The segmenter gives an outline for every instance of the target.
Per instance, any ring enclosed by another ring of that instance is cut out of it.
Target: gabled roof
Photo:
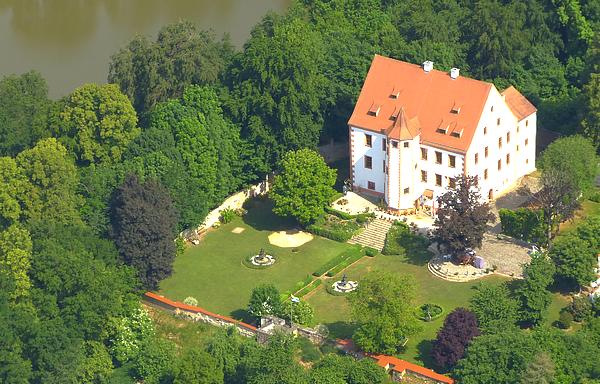
[[[507,104],[512,113],[516,116],[518,121],[520,121],[529,116],[537,111],[536,107],[515,88],[512,85],[501,93],[504,97]]]
[[[438,382],[449,384],[453,384],[454,380],[444,375],[438,374],[437,372],[392,356],[384,355],[371,355],[371,358],[373,358],[378,366],[401,373],[411,372],[429,378]]]
[[[398,119],[393,116],[396,111],[405,110],[407,132],[415,136],[410,127],[413,120],[413,128],[419,127],[422,142],[465,153],[469,146],[483,111],[485,103],[493,84],[460,76],[453,80],[447,72],[436,70],[425,72],[421,66],[381,56],[375,55],[348,125],[380,133],[395,132],[394,125]],[[377,106],[376,111],[372,107]]]

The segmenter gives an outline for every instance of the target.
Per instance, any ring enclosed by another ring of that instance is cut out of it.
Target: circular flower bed
[[[426,303],[417,308],[415,312],[416,317],[423,321],[429,322],[438,318],[442,315],[443,311],[442,307],[439,305],[430,303]]]

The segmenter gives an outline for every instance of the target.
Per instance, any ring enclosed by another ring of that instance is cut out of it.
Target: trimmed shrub
[[[297,282],[295,286],[295,291],[301,290],[301,289],[310,284],[313,280],[313,276],[311,275],[307,275],[304,280]]]
[[[507,235],[512,237],[539,244],[543,244],[546,240],[546,235],[544,225],[544,216],[542,210],[533,210],[525,208],[519,208],[515,210],[505,209],[500,209],[499,212],[502,228],[502,232]]]
[[[326,276],[330,277],[334,276],[347,267],[356,261],[363,257],[362,253],[360,249],[353,249],[346,251],[347,256],[336,266],[332,269],[326,273]]]
[[[427,249],[430,244],[430,240],[424,236],[414,233],[406,223],[402,222],[396,221],[387,233],[384,247],[381,253],[385,255],[403,255],[407,252],[413,255],[417,255],[425,259],[430,259],[430,254]]]
[[[191,297],[186,297],[183,302],[184,304],[192,306],[198,306],[198,301],[196,298],[189,296]]]
[[[376,256],[379,252],[378,250],[370,247],[365,247],[364,250],[366,256],[372,257]]]
[[[569,329],[573,320],[573,315],[569,312],[564,310],[559,314],[558,326],[563,329]]]

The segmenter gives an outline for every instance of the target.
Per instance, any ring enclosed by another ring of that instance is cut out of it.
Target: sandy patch
[[[279,247],[286,248],[298,247],[312,240],[314,235],[301,231],[294,230],[292,231],[284,231],[274,232],[270,235],[268,237],[270,244],[274,245]]]
[[[241,227],[235,227],[231,232],[235,234],[239,234],[245,231],[245,228]]]

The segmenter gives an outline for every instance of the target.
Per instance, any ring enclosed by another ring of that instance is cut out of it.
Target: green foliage
[[[379,254],[379,252],[377,249],[369,247],[365,247],[364,251],[366,256],[371,257],[373,257]]]
[[[596,155],[596,149],[590,140],[578,135],[558,139],[553,142],[547,147],[539,158],[538,165],[542,172],[546,172],[554,170],[563,172],[571,177],[580,192],[588,192],[594,185],[594,181],[597,171],[598,159]],[[569,153],[569,157],[564,155]]]
[[[359,220],[341,220],[334,216],[330,215],[324,215],[316,220],[315,222],[307,227],[307,230],[312,233],[335,241],[346,242],[359,231],[361,227],[357,222]]]
[[[76,192],[79,181],[76,168],[73,160],[67,152],[66,148],[53,138],[41,140],[32,148],[19,153],[16,158],[16,162],[22,174],[27,181],[24,185],[23,193],[20,197],[23,215],[28,220],[35,220],[54,221],[64,223],[81,222],[78,210],[82,199]]]
[[[153,384],[158,384],[170,379],[174,371],[175,359],[175,344],[171,341],[155,337],[145,340],[140,346],[139,353],[135,355],[132,361],[133,363],[132,372],[134,377],[138,379],[143,379],[144,383]]]
[[[568,284],[581,286],[587,284],[593,280],[594,276],[592,268],[596,261],[596,251],[591,247],[589,242],[581,238],[575,234],[570,234],[558,237],[554,242],[553,246],[549,254],[556,265],[556,275],[558,279]]]
[[[173,261],[176,255],[175,232],[177,221],[177,215],[168,192],[161,184],[153,180],[149,180],[141,184],[135,176],[128,176],[117,192],[112,207],[113,236],[120,254],[124,262],[137,270],[139,278],[145,288],[150,289],[155,289],[160,281],[171,274]]]
[[[429,239],[421,235],[414,233],[406,223],[396,221],[387,233],[382,254],[389,255],[401,255],[408,254],[419,257],[419,259],[428,260],[430,255],[427,249],[429,247],[430,243]]]
[[[220,211],[220,221],[225,224],[230,222],[234,220],[237,215],[236,214],[235,210],[234,210],[230,208],[223,209],[225,210]]]
[[[552,300],[552,294],[548,291],[548,287],[553,283],[553,278],[555,271],[555,267],[551,260],[544,254],[538,253],[532,253],[530,263],[523,267],[523,274],[525,279],[519,283],[515,291],[516,296],[520,303],[519,316],[521,320],[529,324],[537,325],[545,318],[547,310]]]
[[[313,272],[313,276],[319,277],[321,276],[331,269],[341,264],[350,259],[359,259],[362,255],[360,247],[355,246],[347,249],[343,251],[338,255],[320,267],[317,271]]]
[[[470,309],[476,314],[479,326],[483,333],[496,333],[501,334],[515,326],[518,316],[518,305],[517,301],[510,297],[510,293],[506,285],[492,285],[482,284],[478,287],[477,291],[470,301]]]
[[[315,363],[321,359],[322,355],[318,347],[311,342],[311,341],[304,337],[300,337],[299,340],[302,361],[311,363]]]
[[[520,384],[545,384],[554,382],[555,370],[555,365],[550,356],[546,353],[540,353],[528,364],[521,377]]]
[[[600,148],[600,73],[592,73],[588,82],[583,86],[583,95],[585,103],[584,106],[584,117],[581,123],[583,134],[586,138],[590,139],[596,148]]]
[[[301,289],[296,292],[295,295],[296,296],[300,298],[311,292],[320,286],[322,282],[322,280],[318,279],[316,279]]]
[[[127,97],[120,92],[118,86],[111,84],[100,85],[96,84],[87,84],[78,88],[68,97],[61,116],[61,134],[67,137],[66,143],[73,143],[72,152],[76,154],[79,161],[83,163],[116,162],[120,161],[125,150],[129,143],[140,134],[140,130],[137,126],[137,118],[136,113]]]
[[[568,329],[570,328],[573,321],[573,314],[568,311],[566,311],[562,310],[559,316],[558,324],[560,328],[564,329]]]
[[[506,209],[499,209],[499,215],[503,233],[513,237],[538,244],[544,244],[546,240],[546,229],[542,210],[533,210],[526,208],[518,208],[514,210]]]
[[[314,311],[310,304],[305,301],[300,301],[297,303],[293,303],[290,299],[286,298],[281,304],[277,316],[289,320],[291,315],[292,322],[299,324],[306,325],[310,325],[314,318]]]
[[[567,311],[573,315],[573,320],[579,322],[590,320],[593,316],[593,307],[591,302],[588,297],[582,296],[574,297],[572,301],[567,308]]]
[[[342,259],[339,264],[338,264],[327,272],[325,276],[331,277],[335,276],[350,265],[362,258],[363,254],[361,249],[355,249],[353,248],[348,250],[343,253],[344,257]]]
[[[223,384],[223,371],[216,359],[206,352],[195,348],[186,352],[176,364],[173,384],[201,383],[204,384]]]
[[[306,149],[288,152],[280,163],[281,173],[275,176],[270,195],[275,204],[273,212],[282,216],[292,216],[304,225],[308,225],[324,214],[325,207],[329,205],[331,198],[335,192],[333,188],[336,178],[336,171],[328,167],[324,160],[317,152]]]
[[[414,301],[416,290],[416,281],[410,276],[399,276],[386,272],[376,271],[368,274],[359,282],[359,288],[348,296],[352,311],[352,317],[358,326],[352,337],[356,344],[364,351],[391,354],[397,353],[403,341],[420,331],[420,327],[414,315]]]
[[[281,307],[279,290],[273,284],[263,284],[253,289],[249,302],[248,309],[249,313],[258,318],[267,315],[277,315],[280,311]]]
[[[381,384],[388,383],[388,379],[387,374],[370,359],[355,360],[352,356],[343,356],[332,354],[327,354],[317,363],[313,367],[310,373],[311,378],[309,383],[316,384],[340,384],[344,383],[353,384]]]
[[[15,224],[9,227],[4,231],[0,232],[0,275],[3,275],[12,281],[12,289],[10,293],[10,299],[16,302],[29,298],[31,286],[31,282],[28,274],[30,269],[32,252],[32,242],[29,232]]]
[[[155,335],[154,325],[146,310],[140,307],[132,309],[128,315],[114,320],[112,326],[110,340],[110,352],[113,358],[122,365],[132,359],[140,352],[141,345],[147,340],[151,338]]]
[[[443,309],[440,305],[436,304],[427,303],[422,305],[416,309],[415,314],[419,319],[424,321],[429,322],[440,317],[443,313]]]
[[[453,375],[460,383],[471,384],[514,383],[518,383],[524,371],[539,350],[537,344],[530,334],[525,333],[515,328],[504,332],[476,337],[468,346],[465,358],[461,360],[453,371]]]
[[[7,226],[18,221],[21,215],[21,210],[20,201],[23,197],[26,180],[14,159],[7,157],[0,157],[0,228]]]
[[[96,341],[89,341],[84,344],[86,358],[78,370],[78,382],[81,383],[92,384],[106,381],[113,369],[112,359],[106,348],[103,344]]]
[[[199,30],[197,26],[187,21],[181,21],[164,27],[159,32],[156,42],[151,42],[142,36],[137,36],[125,47],[111,57],[108,81],[117,84],[123,93],[128,96],[138,113],[143,114],[151,109],[157,103],[181,96],[185,87],[192,84],[210,84],[215,83],[232,53],[232,48],[227,40],[216,41],[214,36],[211,32]]]
[[[32,71],[19,76],[13,75],[0,79],[0,156],[15,156],[21,151],[30,148],[40,139],[49,136],[48,116],[53,103],[48,97],[48,90],[46,82],[39,73]]]

